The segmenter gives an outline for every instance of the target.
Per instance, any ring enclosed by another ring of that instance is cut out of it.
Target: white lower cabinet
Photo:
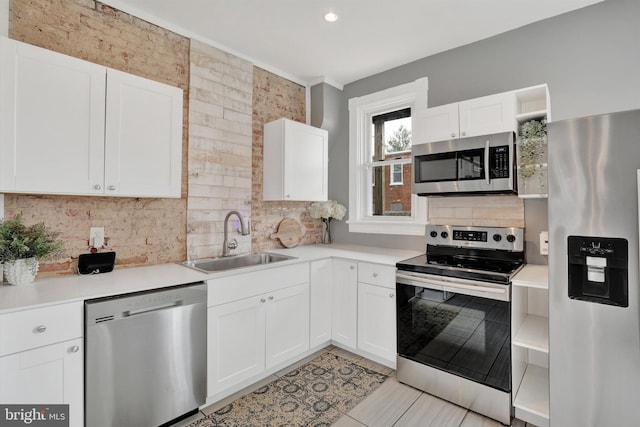
[[[251,378],[265,370],[265,321],[266,305],[260,302],[260,297],[252,297],[247,299],[208,308],[208,394],[213,395]]]
[[[362,283],[358,283],[358,348],[392,362],[396,360],[396,322],[395,291],[388,288]]]
[[[300,354],[309,348],[309,283],[303,284],[280,290],[268,295],[266,305],[266,368],[269,369]]]
[[[69,404],[69,413],[70,427],[80,427],[84,425],[83,412],[83,347],[82,338],[9,355],[0,358],[0,401],[4,404]]]
[[[2,339],[0,343],[0,401],[4,404],[68,404],[70,427],[80,427],[84,425],[84,403],[83,380],[84,356],[82,334],[82,303],[71,303],[5,314],[0,317],[0,335]]]
[[[333,283],[332,276],[332,265],[333,261],[329,258],[310,262],[310,348],[314,348],[329,343],[332,338],[332,287]]]
[[[358,268],[358,349],[368,353],[378,361],[394,367],[396,360],[396,307],[395,284],[395,268],[378,264],[359,262]]]
[[[309,264],[299,264],[291,266],[244,274],[208,281],[210,306],[208,310],[208,396],[215,400],[231,393],[253,378],[257,378],[266,371],[284,363],[309,350]],[[243,295],[243,290],[251,295]]]
[[[358,263],[354,261],[339,259],[334,259],[332,275],[333,280],[332,315],[332,341],[353,349],[357,348],[357,310],[358,298],[357,294],[358,290],[357,286],[358,276]]]

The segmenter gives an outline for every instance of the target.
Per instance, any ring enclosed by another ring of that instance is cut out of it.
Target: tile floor
[[[395,371],[342,349],[330,347],[320,351],[273,375],[223,400],[203,409],[197,414],[171,427],[184,427],[202,417],[225,406],[240,396],[251,392],[272,381],[323,353],[330,350],[344,358],[359,362],[363,366],[369,365],[379,372],[390,375],[389,379],[370,395],[354,408],[333,424],[332,427],[490,427],[503,427],[500,423],[398,382],[395,376]],[[519,427],[536,427],[515,418],[510,426]]]

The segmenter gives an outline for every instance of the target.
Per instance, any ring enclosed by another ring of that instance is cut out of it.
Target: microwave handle
[[[488,139],[485,144],[484,157],[485,180],[485,181],[488,186],[490,183],[490,167],[489,163],[490,157],[490,142]]]

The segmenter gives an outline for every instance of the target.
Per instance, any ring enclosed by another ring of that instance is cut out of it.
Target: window
[[[390,185],[395,186],[399,185],[403,185],[403,165],[401,164],[395,164],[391,166],[390,177]]]
[[[411,195],[412,168],[411,157],[412,111],[416,106],[426,108],[427,78],[415,82],[361,97],[349,99],[350,121],[350,170],[349,231],[354,232],[423,235],[427,217],[426,198]]]

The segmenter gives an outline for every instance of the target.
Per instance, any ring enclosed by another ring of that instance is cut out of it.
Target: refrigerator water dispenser
[[[568,296],[573,299],[581,300],[590,302],[624,307],[628,307],[628,240],[620,238],[608,238],[577,236],[568,236]]]

